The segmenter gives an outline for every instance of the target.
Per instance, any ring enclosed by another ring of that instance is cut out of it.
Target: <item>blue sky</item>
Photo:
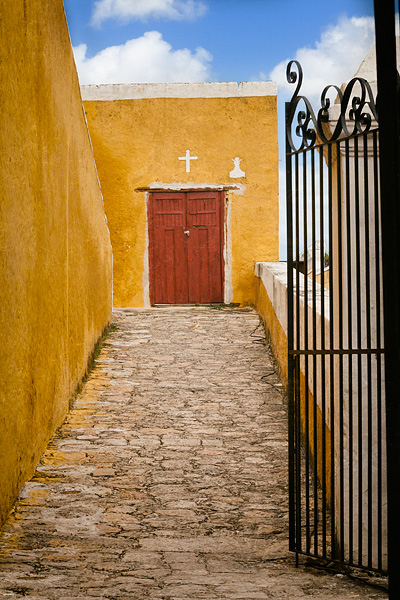
[[[244,81],[272,79],[278,82],[278,111],[280,123],[280,159],[283,166],[283,107],[290,94],[285,81],[285,67],[288,60],[295,58],[302,62],[305,78],[303,91],[316,105],[320,92],[327,83],[339,84],[351,78],[373,43],[373,0],[337,0],[330,2],[307,0],[64,0],[71,39],[81,83],[171,82],[176,81]],[[280,227],[283,233],[285,224],[282,217]]]
[[[87,59],[106,48],[125,44],[128,40],[139,39],[145,32],[156,31],[162,34],[163,40],[172,46],[172,51],[188,49],[193,55],[200,46],[213,56],[208,65],[207,80],[218,81],[244,81],[269,77],[271,71],[278,63],[294,56],[299,48],[313,48],[320,40],[323,33],[328,27],[337,25],[340,18],[373,16],[373,0],[337,0],[333,3],[310,0],[206,0],[199,1],[175,0],[64,0],[73,46],[87,45]],[[175,13],[167,8],[176,6]],[[99,15],[97,21],[92,21],[95,14]]]

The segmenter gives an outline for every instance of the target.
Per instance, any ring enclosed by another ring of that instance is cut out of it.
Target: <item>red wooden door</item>
[[[186,225],[186,193],[155,193],[150,195],[149,228],[150,260],[151,294],[151,304],[188,304],[188,295],[186,235],[184,233]]]
[[[182,304],[223,302],[223,194],[219,192],[159,192],[150,194],[149,208],[150,289],[151,304]]]

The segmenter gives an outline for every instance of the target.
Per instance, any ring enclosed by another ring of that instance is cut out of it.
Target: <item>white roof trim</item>
[[[161,98],[219,98],[242,97],[277,96],[277,83],[270,81],[257,81],[255,82],[244,82],[238,83],[234,82],[222,83],[159,83],[123,84],[81,85],[82,100],[112,101],[117,100]]]

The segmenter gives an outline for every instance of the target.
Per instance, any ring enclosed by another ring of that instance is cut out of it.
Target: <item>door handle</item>
[[[190,232],[191,231],[187,230],[183,232],[185,233],[184,234],[189,237],[190,236]]]

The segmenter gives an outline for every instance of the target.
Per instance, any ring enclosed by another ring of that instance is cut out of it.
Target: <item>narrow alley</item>
[[[93,370],[65,422],[43,456],[33,479],[25,485],[0,538],[0,598],[18,598],[58,600],[110,599],[191,600],[297,599],[313,597],[321,600],[358,598],[373,599],[387,598],[387,592],[341,574],[330,573],[301,563],[297,570],[294,557],[288,550],[287,467],[287,421],[281,385],[264,342],[264,331],[257,314],[250,309],[170,308],[115,310],[116,329],[107,340]]]

